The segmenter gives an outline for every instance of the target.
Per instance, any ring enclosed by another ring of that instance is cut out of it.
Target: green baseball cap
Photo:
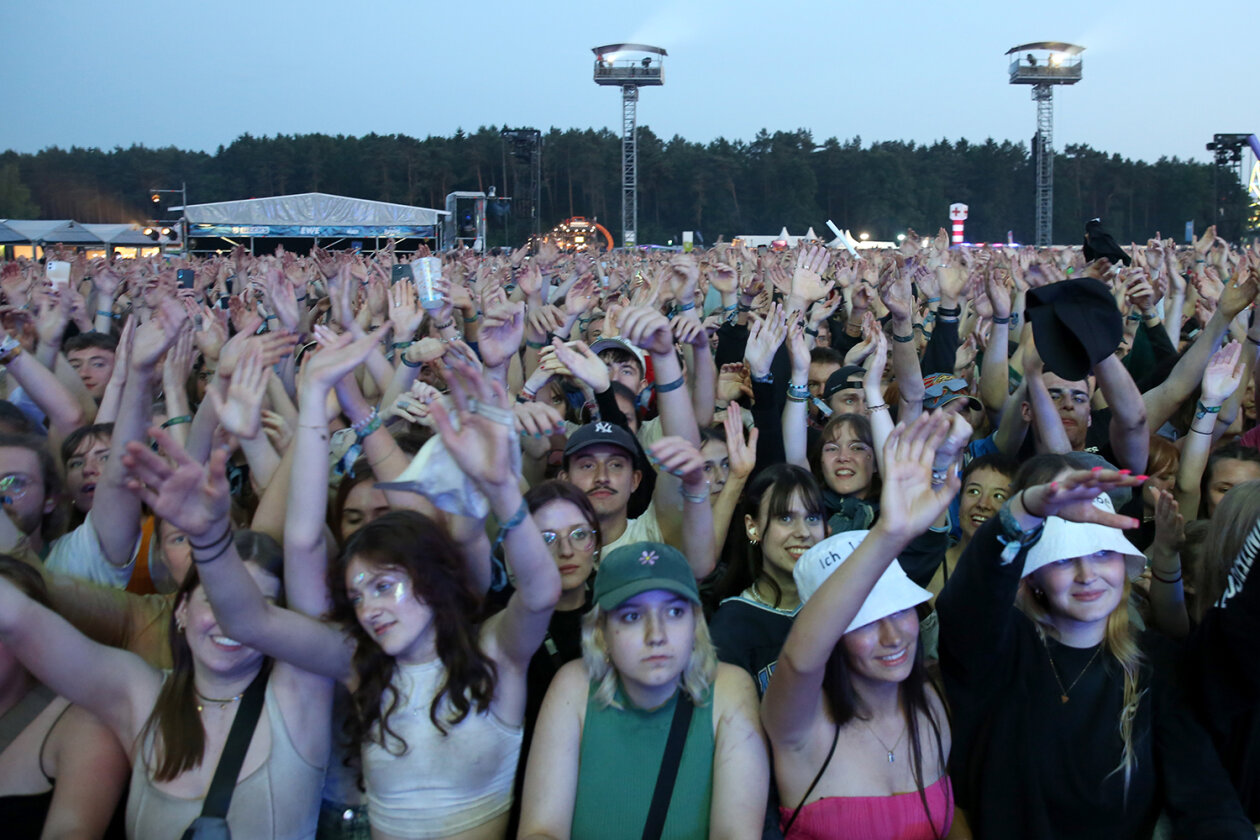
[[[594,599],[602,610],[613,609],[632,597],[646,591],[663,590],[678,594],[697,604],[700,602],[698,588],[689,564],[681,552],[666,544],[644,541],[622,546],[608,553],[599,566],[594,589]]]

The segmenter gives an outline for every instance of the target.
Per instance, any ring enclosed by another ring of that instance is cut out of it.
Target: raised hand
[[[514,303],[499,299],[492,300],[488,295],[483,301],[483,317],[478,338],[478,346],[482,361],[488,367],[496,367],[508,361],[511,356],[519,350],[523,338],[524,328],[524,304],[520,302]]]
[[[152,371],[163,354],[177,339],[188,316],[187,310],[174,298],[163,298],[151,319],[135,329],[129,355],[129,362],[131,369],[139,371]]]
[[[227,519],[230,506],[230,492],[226,474],[227,450],[217,446],[204,467],[194,460],[173,438],[167,431],[155,426],[147,432],[158,444],[162,454],[156,453],[142,442],[130,441],[121,459],[128,475],[127,487],[162,519],[192,537],[206,536],[213,528],[218,536],[218,530]]]
[[[749,432],[746,440],[742,416],[742,408],[736,403],[731,403],[727,408],[723,424],[725,433],[729,467],[729,479],[741,481],[746,480],[753,470],[756,460],[756,453],[759,431],[754,425]]]
[[[717,399],[721,401],[733,402],[743,396],[752,397],[751,381],[747,366],[742,363],[728,363],[721,366],[717,382]]]
[[[258,435],[261,425],[261,405],[265,395],[269,371],[262,363],[262,349],[254,343],[237,364],[229,382],[226,397],[220,396],[218,388],[209,388],[207,394],[218,415],[220,425],[228,432],[241,439],[252,440]]]
[[[298,328],[300,316],[295,287],[281,271],[277,265],[273,264],[268,270],[266,276],[266,288],[268,300],[281,325],[288,330],[294,331]]]
[[[878,289],[881,300],[888,309],[895,321],[902,323],[910,321],[913,313],[914,301],[910,282],[906,273],[893,263],[880,281]]]
[[[1204,404],[1210,406],[1218,406],[1231,396],[1241,383],[1244,372],[1244,363],[1241,358],[1242,345],[1236,342],[1223,345],[1210,359],[1203,374],[1201,399]]]
[[[315,327],[315,334],[322,347],[304,363],[303,391],[316,395],[321,399],[335,386],[338,381],[364,362],[386,333],[391,324],[387,321],[375,331],[356,339],[349,333],[337,334],[329,328],[321,326]]]
[[[567,344],[554,337],[550,348],[544,348],[539,363],[542,368],[549,369],[553,362],[562,367],[571,375],[588,386],[595,393],[601,393],[608,390],[610,382],[607,366],[604,361],[594,354],[585,342],[575,341]]]
[[[938,451],[947,441],[951,427],[951,419],[939,410],[923,413],[909,424],[901,423],[894,428],[885,443],[882,465],[881,515],[876,528],[903,540],[909,540],[924,532],[941,516],[960,489],[961,482],[956,470],[948,470],[944,482],[932,474]]]
[[[673,352],[674,345],[672,332],[669,321],[659,312],[649,306],[627,308],[621,313],[620,327],[623,337],[629,342],[654,355],[661,355]]]
[[[1101,494],[1118,487],[1139,485],[1146,480],[1146,476],[1132,476],[1128,472],[1096,468],[1092,470],[1075,470],[1062,472],[1054,481],[1026,488],[1020,492],[1016,498],[1026,514],[1034,518],[1043,519],[1052,515],[1074,522],[1089,522],[1122,529],[1137,528],[1141,523],[1130,517],[1111,512],[1095,504],[1094,500]]]
[[[787,325],[786,316],[780,304],[774,304],[765,319],[755,319],[751,328],[745,350],[745,360],[754,378],[763,378],[769,374],[773,357],[787,335]]]
[[[834,281],[824,281],[822,277],[830,260],[830,253],[824,246],[816,244],[798,250],[796,266],[791,281],[791,295],[807,305],[826,297],[834,286]]]
[[[388,288],[388,317],[396,329],[398,341],[411,340],[423,319],[426,312],[419,306],[414,282],[404,279]]]
[[[647,448],[648,461],[659,470],[678,477],[681,481],[686,492],[695,495],[708,491],[708,481],[704,475],[704,459],[698,448],[687,439],[677,436],[664,436]]]
[[[485,376],[475,360],[453,349],[445,356],[447,380],[454,412],[440,402],[431,405],[431,415],[446,448],[462,471],[480,488],[515,486],[519,478],[507,467],[511,462],[511,450],[515,446],[516,422],[506,391],[500,383]],[[452,421],[452,413],[459,416],[459,430]]]
[[[670,322],[675,338],[679,343],[688,344],[699,350],[708,352],[709,342],[709,335],[705,327],[695,315],[694,312],[689,311],[678,315]]]

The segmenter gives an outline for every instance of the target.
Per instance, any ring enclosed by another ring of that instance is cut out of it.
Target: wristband
[[[403,365],[409,368],[417,369],[423,366],[424,362],[411,362],[406,355],[406,350],[399,356]]]
[[[677,312],[686,312],[691,311],[695,309],[695,305],[694,300],[678,307]]]
[[[786,399],[791,402],[802,402],[800,403],[808,402],[808,398],[804,397],[795,396],[789,392]]]
[[[521,525],[530,512],[527,501],[522,499],[521,503],[516,512],[506,521],[500,522],[499,528],[492,548],[492,552],[501,545],[509,531]]]
[[[121,316],[111,311],[107,310],[97,310],[96,313],[98,315],[108,317],[114,319],[118,318]]]
[[[958,318],[961,314],[961,306],[955,306],[953,307],[938,307],[936,311],[937,316],[942,317],[951,317]]]
[[[1207,407],[1201,400],[1196,402],[1195,419],[1201,418],[1209,414],[1218,414],[1221,410],[1221,406]]]
[[[192,423],[193,419],[192,415],[183,415],[170,418],[161,424],[161,428],[165,429],[176,425]]]
[[[893,333],[892,337],[896,342],[901,343],[909,343],[913,341],[914,337],[913,333],[907,336],[903,336]]]
[[[1009,324],[1011,320],[1011,316],[1001,317],[994,316],[991,320],[993,324],[998,324],[1005,325]]]
[[[889,406],[885,403],[879,403],[881,404],[870,405],[865,408],[864,413],[869,415],[877,411],[889,409]]]
[[[788,396],[798,398],[806,401],[810,396],[808,385],[800,385],[789,382],[787,389]]]
[[[464,323],[469,324],[478,321],[481,316],[481,312],[477,312],[471,317],[463,316]]]
[[[723,307],[721,311],[728,312],[736,312],[739,308],[739,304],[731,304],[733,305]]]
[[[399,342],[394,342],[390,345],[392,350],[404,349],[410,346],[412,342],[408,341],[403,341]]]
[[[705,491],[695,494],[688,493],[685,487],[680,489],[680,494],[683,500],[690,503],[700,504],[709,502],[710,498],[709,486],[707,480]]]
[[[1125,317],[1127,321],[1136,323],[1142,320],[1142,316],[1141,316],[1136,313],[1131,313]]]
[[[540,350],[549,345],[544,342],[535,342],[527,339],[525,342],[525,346],[531,349]]]
[[[685,384],[685,378],[681,375],[676,379],[667,383],[655,385],[655,390],[658,395],[676,390]]]
[[[939,303],[941,299],[938,295],[937,297],[927,297],[927,303]]]
[[[812,337],[817,338],[819,334],[819,330],[807,327],[803,330],[805,334]]]
[[[454,327],[454,318],[443,324],[437,325],[435,327],[436,331],[441,331],[450,328]]]
[[[752,382],[763,384],[773,384],[773,372],[769,372],[762,376],[753,375],[750,377]]]
[[[1183,572],[1181,568],[1178,569],[1174,577],[1168,578],[1162,577],[1152,566],[1151,571],[1151,575],[1154,580],[1166,584],[1174,584],[1182,581],[1183,577]]]

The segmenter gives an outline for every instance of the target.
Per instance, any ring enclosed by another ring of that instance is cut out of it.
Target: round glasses
[[[595,533],[591,528],[577,527],[565,535],[571,547],[576,550],[588,551],[593,547],[595,539]],[[553,552],[559,548],[559,540],[562,534],[552,531],[542,531],[541,535],[545,543]]]

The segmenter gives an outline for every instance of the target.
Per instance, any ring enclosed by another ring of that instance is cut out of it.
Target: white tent
[[[97,236],[108,245],[112,246],[135,247],[157,247],[157,242],[135,226],[128,224],[85,224],[84,227]]]
[[[439,219],[446,211],[318,193],[304,193],[291,195],[192,205],[172,210],[183,210],[188,223],[188,237],[351,237],[355,236],[401,238],[434,236]]]
[[[99,246],[105,244],[104,240],[86,226],[71,220],[25,220],[5,219],[0,222],[23,237],[28,242],[41,245],[47,243]]]

